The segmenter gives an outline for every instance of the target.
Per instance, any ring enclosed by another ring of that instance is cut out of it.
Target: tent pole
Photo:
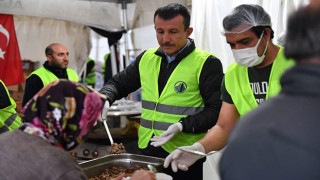
[[[129,65],[129,61],[128,46],[128,32],[127,34],[128,29],[126,28],[128,28],[127,15],[127,2],[123,1],[121,3],[122,10],[123,24],[125,30],[124,37],[125,53],[125,65],[127,66]],[[125,68],[124,65],[123,60],[121,60],[120,64],[121,66],[119,67],[123,69],[122,70]]]

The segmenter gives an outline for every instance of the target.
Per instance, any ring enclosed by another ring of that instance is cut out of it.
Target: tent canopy
[[[47,45],[53,42],[59,42],[65,45],[70,52],[70,62],[69,66],[73,68],[79,72],[89,54],[91,49],[90,36],[90,32],[88,26],[111,32],[122,32],[126,27],[126,30],[142,27],[148,25],[153,24],[153,13],[159,7],[173,2],[177,2],[186,5],[188,0],[0,0],[0,14],[13,14],[15,18],[15,23],[20,50],[23,59],[26,59],[40,63],[35,66],[40,66],[45,59],[44,50]],[[148,34],[153,34],[153,30]]]
[[[154,19],[152,18],[154,11],[159,7],[174,2],[180,3],[186,5],[188,1],[190,5],[192,0],[44,0],[0,0],[0,13],[5,14],[11,14],[55,19],[68,21],[94,27],[109,31],[120,31],[124,29],[123,10],[126,9],[126,24],[128,29],[132,29],[143,24],[146,20],[149,24]],[[146,12],[150,12],[152,16],[144,17],[141,16]]]
[[[95,27],[110,31],[120,31],[122,28],[120,15],[119,10],[119,4],[112,2],[85,1],[75,0],[14,0],[2,0],[0,3],[0,13],[5,14],[9,14],[29,16],[45,18],[49,18],[68,21]]]

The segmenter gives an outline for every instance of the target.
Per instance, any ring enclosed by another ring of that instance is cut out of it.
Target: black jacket
[[[25,89],[22,106],[24,106],[37,92],[41,90],[44,86],[42,81],[38,75],[33,74],[26,79]],[[60,79],[68,79],[68,77],[66,69],[62,69],[50,66],[49,65],[47,61],[43,64],[43,67],[50,71]]]
[[[6,88],[4,83],[0,83],[0,109],[3,109],[11,105],[12,105],[10,99],[10,98],[7,93]]]
[[[183,132],[198,133],[205,132],[213,126],[217,121],[221,105],[220,97],[221,93],[220,88],[223,77],[223,71],[221,61],[215,57],[209,56],[203,67],[200,77],[199,89],[204,101],[205,107],[203,111],[199,113],[182,119],[183,128]],[[130,93],[135,91],[141,87],[139,72],[139,64],[144,52],[137,56],[135,61],[131,64],[123,71],[113,76],[100,91],[102,93],[107,95],[109,103],[111,104],[115,101],[127,96]],[[161,67],[158,80],[159,93],[160,95],[169,77],[178,64],[195,49],[195,45],[192,39],[190,38],[191,44],[182,51],[178,55],[174,61],[168,64],[166,57],[162,50],[159,48],[155,54],[162,57]]]

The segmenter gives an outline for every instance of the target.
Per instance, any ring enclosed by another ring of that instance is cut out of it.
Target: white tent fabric
[[[89,54],[91,49],[89,29],[87,26],[91,26],[110,31],[120,31],[122,27],[121,19],[120,4],[113,2],[101,2],[81,0],[14,0],[2,0],[0,3],[0,14],[11,14],[15,15],[14,18],[18,41],[22,58],[37,62],[36,67],[40,67],[45,60],[44,50],[46,46],[54,42],[58,42],[64,44],[70,52],[70,62],[69,66],[76,70],[79,73],[84,64]]]
[[[23,59],[27,59],[38,62],[37,67],[41,65],[45,58],[43,54],[44,49],[50,42],[60,42],[66,45],[70,53],[70,67],[74,68],[79,73],[83,63],[78,62],[80,59],[84,60],[89,56],[90,46],[87,40],[89,39],[88,30],[84,26],[91,26],[110,31],[117,31],[122,30],[124,26],[124,22],[126,22],[128,29],[142,27],[153,23],[153,12],[160,6],[174,2],[185,4],[188,0],[139,0],[127,1],[126,8],[126,18],[124,18],[123,4],[116,0],[47,0],[2,0],[0,3],[0,14],[14,14],[17,34],[22,57]],[[136,47],[143,50],[148,48],[158,46],[154,37],[154,46],[146,47]],[[144,37],[136,44],[145,44]],[[155,34],[148,32],[143,32],[143,34]],[[153,27],[150,31],[154,32]]]
[[[78,72],[87,58],[90,51],[91,47],[89,36],[89,28],[86,26],[71,22],[51,19],[46,18],[42,18],[23,16],[14,16],[15,26],[18,41],[21,55],[22,59],[26,59],[35,62],[40,62],[35,65],[40,67],[46,59],[45,54],[45,49],[49,44],[57,42],[64,44],[70,53],[69,58],[69,66],[76,70]]]
[[[233,57],[229,45],[225,41],[225,37],[220,33],[223,29],[222,26],[222,22],[223,18],[231,12],[233,8],[241,4],[259,4],[270,14],[272,23],[272,27],[275,32],[274,44],[278,36],[285,31],[286,23],[289,14],[295,9],[302,4],[306,4],[310,0],[279,0],[275,1],[259,0],[192,0],[192,9],[191,26],[195,29],[191,36],[195,39],[195,42],[197,47],[208,51],[214,54],[222,61],[224,70],[228,67],[229,64],[233,62]]]
[[[12,14],[46,18],[50,18],[69,21],[76,23],[92,26],[102,29],[113,31],[118,31],[122,29],[122,26],[120,18],[120,5],[116,3],[112,2],[103,2],[80,0],[13,0],[0,0],[0,13],[5,14]]]

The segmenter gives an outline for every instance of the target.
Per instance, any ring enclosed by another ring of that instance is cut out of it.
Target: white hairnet
[[[224,34],[227,33],[240,33],[245,31],[253,27],[262,26],[271,26],[271,19],[269,15],[262,7],[258,5],[249,4],[246,4],[238,6],[232,11],[232,13],[224,18],[223,21]]]

